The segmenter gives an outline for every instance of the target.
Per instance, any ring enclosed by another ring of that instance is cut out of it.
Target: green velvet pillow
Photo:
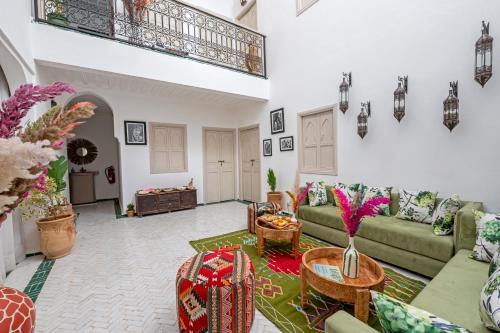
[[[481,261],[490,262],[495,253],[499,250],[500,245],[500,215],[490,214],[475,210],[472,211],[475,217],[476,227],[476,243],[473,250],[472,258]]]
[[[461,204],[460,200],[458,195],[452,195],[451,197],[443,200],[437,207],[433,215],[432,220],[432,224],[433,230],[436,235],[448,235],[452,233],[454,225],[455,219],[456,214],[460,208]]]
[[[430,313],[399,301],[386,295],[379,293],[375,291],[371,291],[372,299],[374,305],[382,327],[386,333],[471,333],[473,332],[453,324]]]
[[[308,192],[309,205],[313,207],[316,206],[325,205],[327,202],[327,196],[325,183],[321,181],[322,182],[314,182],[310,188]]]
[[[480,317],[484,325],[489,329],[500,332],[500,269],[497,269],[488,279],[486,283],[481,292],[480,299]]]
[[[364,189],[363,198],[363,203],[372,198],[385,198],[389,199],[389,203],[391,199],[391,195],[392,187],[370,187],[366,186]],[[389,204],[382,204],[379,213],[379,215],[388,216],[390,216],[390,211]]]
[[[401,188],[400,193],[399,211],[396,217],[417,222],[430,224],[432,221],[432,216],[435,208],[437,193],[428,191],[408,191]]]

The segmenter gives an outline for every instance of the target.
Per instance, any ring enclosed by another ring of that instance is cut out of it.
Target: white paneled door
[[[235,199],[235,137],[234,131],[214,130],[205,130],[205,194],[205,203],[211,203],[225,201]]]
[[[258,202],[260,201],[260,148],[259,127],[252,128],[240,131],[240,148],[241,170],[241,188],[242,199],[247,201]]]

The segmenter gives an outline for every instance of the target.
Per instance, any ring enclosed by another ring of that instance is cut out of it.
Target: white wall
[[[181,0],[181,1],[198,8],[203,9],[217,15],[222,16],[228,19],[233,19],[235,15],[234,8],[234,0]]]
[[[97,200],[111,199],[119,197],[119,177],[118,172],[119,168],[118,159],[118,145],[114,135],[114,127],[113,114],[111,110],[106,110],[101,106],[96,109],[95,115],[83,124],[75,129],[75,135],[74,139],[82,138],[90,141],[98,148],[98,154],[96,160],[91,163],[84,166],[87,171],[97,171],[98,173],[95,177],[95,191]],[[113,184],[108,183],[105,173],[105,169],[110,166],[114,166],[117,181]],[[69,170],[73,169],[78,172],[82,166],[69,162]]]
[[[494,56],[494,75],[484,89],[473,80],[474,45],[481,33],[481,19],[491,21],[491,36],[496,37],[495,44],[500,41],[500,1],[444,0],[440,1],[366,0],[341,1],[321,0],[300,16],[296,18],[295,1],[259,1],[259,27],[268,37],[268,64],[272,95],[269,103],[255,107],[257,115],[241,119],[240,126],[260,122],[262,139],[270,137],[269,111],[281,107],[285,107],[286,133],[272,136],[274,157],[263,159],[263,171],[270,167],[277,171],[279,190],[291,188],[297,163],[297,150],[280,154],[278,144],[279,136],[297,135],[297,113],[338,102],[338,89],[342,71],[352,71],[351,107],[347,113],[338,117],[339,169],[338,177],[329,177],[304,175],[301,180],[323,179],[327,181],[363,182],[375,185],[391,185],[397,188],[426,189],[438,190],[442,196],[457,192],[464,199],[484,201],[490,210],[500,210],[500,151],[496,148],[500,142],[498,134],[500,96],[499,51]],[[451,133],[442,124],[442,103],[448,93],[448,82],[459,79],[460,125]],[[393,92],[397,86],[397,75],[409,75],[409,90],[407,114],[400,124],[392,117]],[[369,132],[363,141],[356,134],[356,118],[360,110],[360,101],[372,100],[373,117],[369,121]]]
[[[269,81],[261,78],[212,65],[148,50],[104,39],[43,24],[33,23],[32,27],[33,39],[33,55],[38,64],[42,64],[65,68],[72,67],[91,72],[99,71],[136,78],[142,78],[156,81],[160,84],[168,83],[198,88],[213,92],[231,94],[254,100],[267,100],[269,96]]]

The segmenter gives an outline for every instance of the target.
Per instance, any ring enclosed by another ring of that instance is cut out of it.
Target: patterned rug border
[[[291,333],[307,333],[303,329],[298,327],[284,315],[277,310],[265,297],[256,297],[256,305],[257,309],[279,329],[284,332]],[[240,235],[244,235],[248,234],[248,230],[246,229],[236,231],[211,237],[189,241],[189,243],[193,249],[199,253],[208,250],[213,249],[208,247],[204,244],[211,243],[215,243],[219,240]],[[402,273],[400,273],[389,267],[384,266],[384,270],[403,276],[415,284],[420,285],[428,285],[426,283],[408,276]],[[307,238],[315,242],[329,246],[335,246],[335,245],[314,237],[310,236],[306,234],[302,234],[302,237]]]

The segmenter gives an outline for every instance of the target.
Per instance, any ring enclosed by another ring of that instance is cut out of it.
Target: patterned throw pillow
[[[409,220],[417,222],[430,224],[432,221],[432,215],[434,211],[437,195],[437,193],[428,191],[407,191],[401,188],[400,193],[399,211],[397,215],[398,218]]]
[[[500,269],[500,247],[494,255],[490,263],[489,272],[488,271],[488,276],[491,276],[499,267]]]
[[[448,235],[452,233],[454,225],[456,213],[460,209],[461,203],[459,198],[456,194],[444,200],[439,204],[434,213],[432,218],[432,222],[433,230],[436,235]]]
[[[321,181],[322,182],[314,182],[310,188],[308,192],[308,197],[310,206],[314,207],[315,206],[325,205],[327,202],[327,195],[326,190],[325,183]]]
[[[476,243],[472,254],[472,258],[481,261],[490,262],[493,256],[498,250],[500,246],[500,215],[491,214],[487,214],[481,211],[473,210],[476,223]]]
[[[497,269],[489,278],[486,283],[481,292],[480,299],[480,316],[483,323],[486,327],[492,330],[500,332],[500,269]]]
[[[391,195],[392,187],[370,187],[366,186],[364,190],[363,199],[363,203],[372,198],[385,198],[389,199],[390,202],[391,199]],[[390,216],[390,211],[389,204],[382,204],[379,213],[379,215],[388,216]]]
[[[340,188],[347,196],[351,202],[352,202],[357,192],[359,192],[363,193],[364,190],[366,186],[360,183],[356,183],[348,185],[341,183],[337,183],[333,186],[336,188]]]
[[[471,333],[473,332],[453,324],[430,313],[399,301],[386,295],[379,293],[375,291],[371,291],[372,299],[382,327],[386,333],[462,333]]]

